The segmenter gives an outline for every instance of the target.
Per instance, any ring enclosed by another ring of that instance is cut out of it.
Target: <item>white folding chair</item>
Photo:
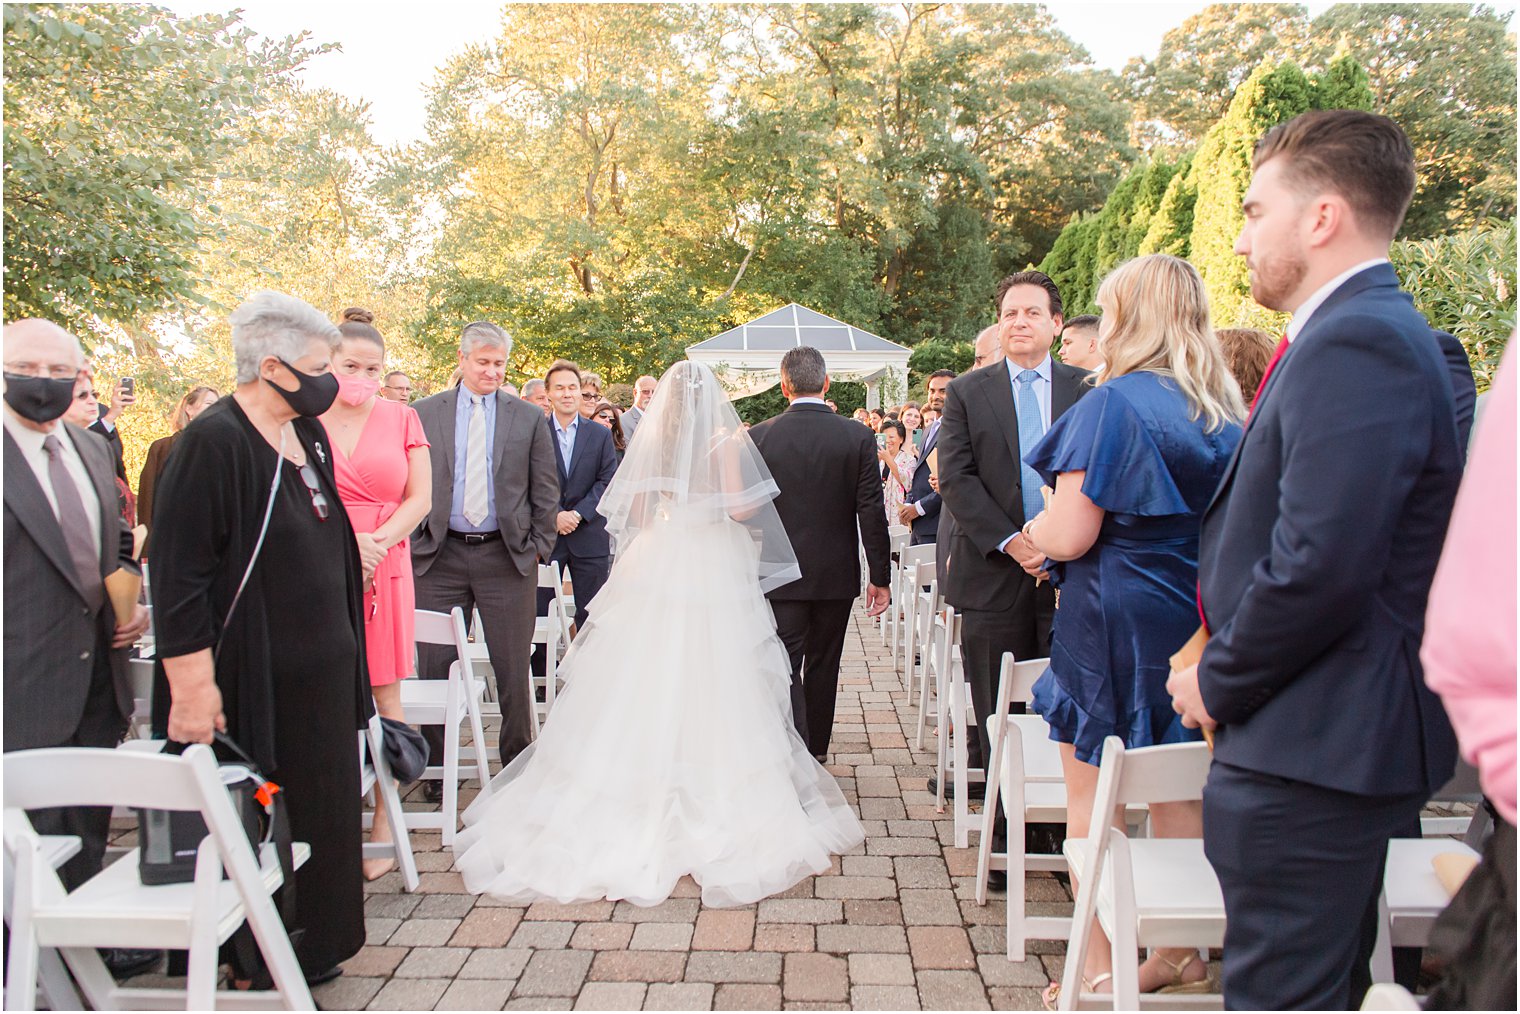
[[[1423,1009],[1418,1000],[1403,987],[1396,984],[1384,982],[1374,984],[1368,991],[1360,1007],[1360,1011],[1379,1011],[1386,1012],[1419,1011]]]
[[[902,556],[908,547],[911,536],[911,529],[904,525],[888,525],[889,553],[892,568],[889,574],[889,589],[895,588],[898,583],[898,576],[902,563]],[[897,650],[897,638],[899,631],[897,619],[899,603],[893,602],[879,617],[883,645],[890,645],[893,652]]]
[[[936,694],[933,676],[936,656],[939,651],[943,629],[945,601],[936,576],[928,584],[927,590],[918,591],[919,602],[916,607],[917,630],[910,633],[916,643],[917,665],[908,672],[906,682],[911,692],[916,679],[917,683],[918,709],[915,749],[924,750],[926,729],[938,720],[937,709],[931,708],[930,698]]]
[[[401,682],[401,701],[408,724],[444,726],[444,757],[426,767],[423,778],[442,780],[442,808],[436,812],[405,812],[406,825],[413,829],[441,829],[443,845],[452,847],[458,824],[458,781],[467,775],[460,769],[463,761],[472,761],[482,795],[489,795],[491,790],[481,712],[486,682],[477,677],[467,639],[462,608],[454,607],[449,614],[417,609],[415,615],[415,634],[417,643],[454,646],[459,657],[451,664],[447,680],[408,679]],[[473,745],[462,747],[461,726],[468,721]]]
[[[50,1010],[83,1010],[84,1006],[57,950],[39,947],[37,958],[37,986]],[[82,842],[77,836],[37,836],[38,848],[36,859],[56,871],[80,851]],[[4,852],[4,922],[8,929],[11,923],[11,904],[15,889],[15,871],[12,851],[8,848]]]
[[[128,674],[134,699],[133,711],[128,723],[128,732],[133,738],[146,739],[151,735],[152,701],[155,661],[153,657],[128,658]]]
[[[384,749],[384,728],[378,714],[372,715],[366,728],[358,733],[358,745],[361,768],[361,798],[368,798],[372,806],[384,809],[392,838],[391,842],[365,842],[362,846],[362,857],[367,858],[395,857],[407,892],[416,892],[420,882],[398,787],[390,769]],[[373,828],[373,813],[365,812],[363,821],[365,828]]]
[[[541,719],[546,719],[556,700],[558,684],[558,662],[570,646],[574,608],[564,590],[564,579],[558,562],[538,565],[538,589],[553,589],[548,615],[536,617],[532,644],[544,646],[545,660],[545,677],[533,679],[535,694],[530,702],[534,709],[534,726],[536,735]],[[540,686],[544,692],[543,703],[537,702],[536,691]]]
[[[900,604],[903,648],[902,662],[899,668],[907,680],[911,678],[919,613],[924,587],[933,583],[937,545],[931,543],[907,548],[904,552],[901,566],[897,572],[898,586],[892,590],[894,605]]]
[[[937,698],[937,725],[940,732],[937,755],[937,781],[936,808],[939,813],[944,811],[946,778],[950,779],[954,787],[952,802],[954,838],[954,848],[968,848],[970,831],[982,829],[982,815],[970,812],[970,784],[985,780],[985,769],[969,767],[969,736],[976,735],[976,717],[965,678],[960,646],[963,617],[951,607],[946,607],[944,625],[935,675]]]
[[[1483,799],[1477,769],[1459,757],[1453,777],[1433,795],[1430,802],[1436,804],[1462,803],[1470,807],[1471,812],[1464,815],[1440,816],[1421,816],[1421,833],[1423,837],[1461,835],[1466,844],[1475,849],[1481,849],[1492,823],[1488,810],[1482,805]]]
[[[1371,962],[1373,982],[1391,983],[1394,978],[1392,947],[1422,948],[1427,945],[1435,920],[1451,901],[1436,875],[1432,861],[1437,855],[1452,854],[1478,859],[1478,853],[1462,842],[1447,838],[1391,839],[1389,846],[1382,891],[1379,900],[1379,926]]]
[[[1219,1009],[1222,997],[1139,994],[1138,975],[1142,947],[1222,947],[1225,921],[1223,901],[1217,878],[1204,855],[1202,839],[1132,839],[1109,823],[1119,806],[1200,800],[1212,758],[1206,743],[1167,744],[1127,751],[1119,737],[1109,736],[1104,743],[1089,834],[1084,840],[1067,839],[1063,850],[1078,887],[1059,1000],[1060,1010],[1074,1010],[1081,1004],[1111,1004],[1113,1010],[1200,1008]],[[1112,943],[1113,994],[1079,994],[1094,915]]]
[[[58,949],[92,1009],[233,1009],[316,1009],[271,895],[283,878],[272,844],[255,853],[228,796],[210,748],[196,744],[180,756],[72,747],[8,753],[4,769],[4,845],[15,872],[6,1007],[13,1010],[34,1010],[40,951],[44,948]],[[134,849],[72,892],[64,890],[24,810],[45,807],[111,805],[199,812],[210,831],[198,848],[192,883],[143,887],[138,874],[139,851]],[[128,989],[115,984],[96,948],[183,949],[189,953],[186,989]],[[246,921],[274,980],[273,992],[217,991],[218,948]],[[296,866],[311,855],[308,844],[294,844]]]

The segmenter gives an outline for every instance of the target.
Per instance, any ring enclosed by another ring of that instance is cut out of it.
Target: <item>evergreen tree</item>
[[[1096,218],[1094,229],[1093,275],[1096,279],[1107,273],[1123,259],[1128,232],[1135,209],[1140,189],[1149,165],[1143,161],[1131,169],[1111,193]]]
[[[1039,265],[1039,270],[1050,276],[1062,294],[1065,315],[1069,316],[1084,312],[1094,288],[1091,272],[1095,251],[1097,215],[1077,213],[1073,215],[1054,243],[1051,250]]]
[[[1189,153],[1178,162],[1175,171],[1167,185],[1157,209],[1136,251],[1138,255],[1165,253],[1184,258],[1189,256],[1194,207],[1197,195],[1197,182],[1191,172],[1195,154]]]
[[[1136,194],[1134,210],[1127,230],[1120,261],[1131,259],[1139,254],[1141,246],[1161,206],[1172,180],[1178,171],[1178,164],[1154,158],[1147,167]]]

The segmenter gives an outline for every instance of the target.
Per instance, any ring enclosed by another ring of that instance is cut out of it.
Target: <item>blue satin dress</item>
[[[1200,519],[1242,435],[1235,423],[1209,433],[1202,418],[1190,419],[1190,404],[1171,379],[1149,371],[1123,375],[1092,390],[1055,422],[1026,460],[1052,488],[1059,473],[1084,471],[1083,492],[1106,513],[1098,540],[1084,556],[1061,566],[1059,604],[1054,621],[1050,669],[1033,688],[1033,710],[1047,719],[1053,740],[1074,744],[1078,759],[1097,766],[1105,737],[1116,734],[1129,747],[1197,740],[1200,732],[1182,727],[1165,688],[1171,655],[1191,637],[1199,624],[1196,596]]]

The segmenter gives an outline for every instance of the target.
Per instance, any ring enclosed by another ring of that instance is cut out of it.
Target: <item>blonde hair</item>
[[[1210,432],[1244,419],[1246,413],[1239,387],[1229,371],[1212,328],[1206,288],[1197,270],[1185,260],[1165,254],[1154,254],[1124,262],[1101,282],[1096,300],[1104,311],[1100,347],[1104,361],[1093,382],[1100,384],[1132,372],[1151,371],[1171,378],[1189,402],[1193,419],[1203,418]]]
[[[171,417],[172,430],[179,433],[190,421],[189,410],[198,407],[203,404],[208,394],[220,396],[216,389],[206,386],[199,386],[192,389],[181,398]]]

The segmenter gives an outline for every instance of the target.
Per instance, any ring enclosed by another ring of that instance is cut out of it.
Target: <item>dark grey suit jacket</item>
[[[533,574],[539,560],[549,560],[558,537],[555,520],[559,505],[559,486],[555,450],[540,408],[498,390],[493,441],[495,510],[506,547],[521,575]],[[426,574],[446,537],[453,498],[458,387],[414,403],[431,448],[433,507],[412,536],[411,549],[415,574]]]
[[[128,677],[126,649],[109,649],[117,620],[108,600],[97,612],[86,605],[61,527],[31,467],[8,432],[4,437],[3,536],[4,593],[3,678],[4,747],[6,751],[54,746],[67,742],[79,727],[100,651],[107,651],[123,725],[132,712],[133,698]],[[101,578],[123,566],[137,569],[130,558],[130,534],[117,508],[114,459],[105,439],[64,422],[61,433],[73,441],[92,479],[92,489],[80,491],[81,496],[95,495],[100,505]]]

